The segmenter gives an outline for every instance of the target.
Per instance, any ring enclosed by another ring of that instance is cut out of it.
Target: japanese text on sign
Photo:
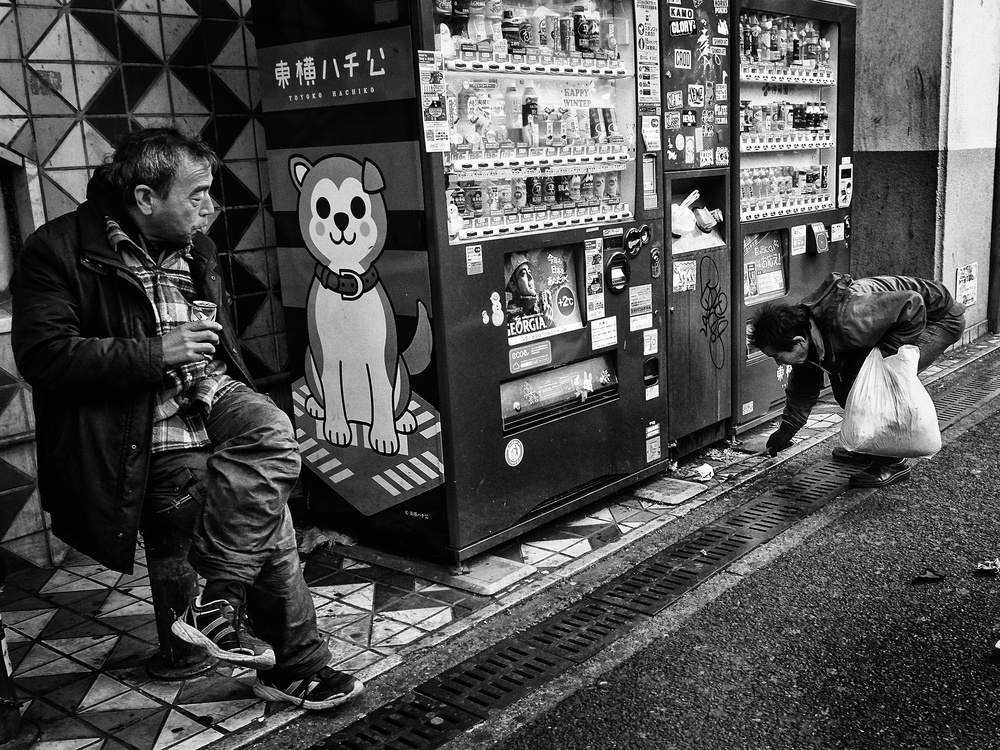
[[[261,88],[265,110],[272,111],[318,106],[330,106],[363,101],[384,101],[413,97],[413,64],[405,29],[388,29],[380,31],[284,45],[260,50]]]

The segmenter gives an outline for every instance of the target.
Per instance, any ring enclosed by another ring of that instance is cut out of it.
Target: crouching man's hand
[[[766,445],[767,450],[770,456],[774,457],[779,452],[787,448],[791,445],[795,431],[785,425],[781,425],[768,439]]]

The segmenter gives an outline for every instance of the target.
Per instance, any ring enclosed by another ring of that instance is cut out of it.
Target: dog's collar
[[[346,300],[354,300],[359,298],[366,292],[372,289],[378,281],[378,272],[375,266],[370,267],[363,275],[346,269],[341,269],[339,273],[317,264],[315,268],[315,276],[324,287],[340,294]]]

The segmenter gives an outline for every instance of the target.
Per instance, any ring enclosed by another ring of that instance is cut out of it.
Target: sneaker
[[[878,459],[879,457],[869,454],[851,451],[841,446],[837,446],[832,451],[832,456],[834,460],[852,463],[870,463]]]
[[[182,615],[171,626],[172,632],[186,642],[205,648],[212,657],[236,665],[261,669],[269,669],[275,665],[275,655],[271,646],[254,636],[248,625],[243,604],[235,607],[225,599],[202,604],[200,594],[191,603]]]
[[[901,459],[887,463],[876,462],[863,471],[854,474],[850,477],[849,484],[854,487],[869,487],[878,488],[904,481],[910,477],[911,469],[905,460]]]
[[[310,710],[321,710],[330,708],[343,703],[364,689],[363,682],[350,675],[333,669],[327,665],[308,678],[287,680],[269,680],[265,674],[258,674],[252,690],[258,697],[269,701],[290,703],[299,708]]]

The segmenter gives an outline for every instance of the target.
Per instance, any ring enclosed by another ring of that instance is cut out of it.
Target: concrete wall
[[[983,0],[931,0],[913,4],[892,0],[861,0],[858,4],[857,81],[855,127],[856,196],[854,208],[852,272],[858,275],[901,273],[942,279],[955,291],[957,268],[978,263],[977,302],[969,308],[967,339],[984,334],[995,171],[998,85],[1000,81],[1000,4]]]

